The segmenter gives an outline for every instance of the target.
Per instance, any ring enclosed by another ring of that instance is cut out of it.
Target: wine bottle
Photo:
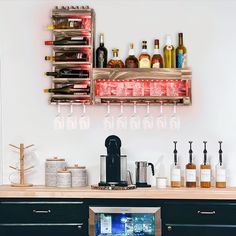
[[[202,142],[204,143],[204,149],[203,154],[204,152],[204,159],[203,164],[200,165],[200,187],[203,188],[210,188],[211,186],[211,166],[208,162],[207,153],[206,145],[207,143],[206,141]]]
[[[196,179],[196,166],[193,162],[192,153],[193,155],[192,146],[192,141],[189,141],[190,146],[189,153],[189,162],[186,166],[186,187],[192,188],[196,187],[197,180]]]
[[[107,50],[104,45],[104,34],[101,33],[99,39],[100,37],[100,42],[99,46],[96,51],[96,67],[99,68],[106,68],[107,66]]]
[[[176,67],[179,68],[186,68],[187,66],[187,50],[183,43],[183,33],[179,33],[179,44],[177,48],[176,49]]]
[[[86,37],[65,37],[67,38],[58,39],[60,40],[50,41],[45,41],[45,45],[88,45],[88,38]]]
[[[154,53],[152,57],[151,63],[151,67],[154,68],[163,68],[163,59],[161,55],[160,56],[159,45],[159,41],[160,40],[156,39],[154,41]]]
[[[59,88],[44,89],[45,94],[46,93],[63,94],[67,94],[71,95],[76,94],[88,94],[90,93],[90,89],[88,88],[73,88],[73,86],[69,85]]]
[[[175,68],[175,49],[173,45],[172,44],[172,40],[170,35],[168,35],[166,41],[166,45],[163,50],[164,50],[164,67],[167,68]]]
[[[147,51],[147,41],[142,41],[142,49],[141,53],[139,57],[139,68],[150,68],[151,66],[151,58]]]
[[[181,168],[179,164],[178,165],[177,153],[176,144],[177,146],[177,141],[174,141],[174,147],[175,145],[174,154],[174,162],[171,168],[171,187],[175,188],[177,187],[181,187]]]
[[[226,188],[226,171],[225,167],[223,163],[222,152],[223,154],[222,148],[221,150],[222,141],[219,141],[220,148],[219,151],[219,162],[216,166],[216,188]]]
[[[48,25],[48,27],[46,27],[50,30],[57,29],[80,29],[82,25],[82,19],[78,18],[69,18],[67,19],[66,19],[62,21],[56,22],[53,26],[53,24]]]
[[[129,56],[126,58],[125,63],[125,67],[128,68],[138,68],[139,64],[138,60],[135,56],[134,51],[134,44],[132,43],[131,42],[129,52]]]
[[[61,53],[57,52],[56,51],[55,56],[45,56],[45,60],[56,61],[60,62],[61,61],[67,61],[65,62],[71,61],[86,62],[87,60],[87,55],[86,53],[78,52],[67,52]]]
[[[118,55],[119,49],[115,48],[112,50],[113,54],[113,58],[110,60],[109,61],[107,65],[108,68],[124,68],[125,66],[123,62],[119,57]]]
[[[53,76],[57,78],[88,78],[89,76],[89,71],[85,70],[77,69],[63,68],[58,71],[52,72],[46,72],[45,74],[48,76]]]

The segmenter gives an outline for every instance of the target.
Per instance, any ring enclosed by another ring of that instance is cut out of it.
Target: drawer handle
[[[33,210],[33,213],[38,214],[47,214],[51,213],[51,210]]]
[[[196,213],[203,215],[214,215],[217,213],[214,211],[199,211]]]

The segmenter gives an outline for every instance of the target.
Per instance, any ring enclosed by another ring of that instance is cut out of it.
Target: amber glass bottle
[[[204,152],[203,150],[204,155],[204,159],[203,164],[200,165],[200,187],[203,188],[210,188],[211,186],[211,166],[208,162],[207,155],[206,145],[207,143],[206,141],[202,142],[204,143]]]
[[[163,59],[160,53],[159,48],[159,41],[160,40],[156,39],[154,41],[154,53],[152,57],[151,63],[151,67],[154,68],[163,68]]]
[[[139,68],[150,68],[151,66],[151,58],[147,51],[147,41],[142,41],[142,49],[141,53],[139,57]]]
[[[111,51],[113,51],[113,58],[110,60],[109,61],[107,65],[108,68],[124,68],[125,66],[123,62],[122,61],[118,56],[119,49],[115,48]]]
[[[192,147],[192,141],[190,141],[189,144],[190,144],[189,157],[189,162],[186,166],[186,187],[193,188],[195,188],[197,184],[196,175],[196,166],[197,165],[193,164],[192,152],[193,154]]]
[[[138,68],[139,64],[138,60],[135,56],[134,51],[134,44],[132,43],[130,44],[129,55],[125,61],[125,67],[128,68]]]

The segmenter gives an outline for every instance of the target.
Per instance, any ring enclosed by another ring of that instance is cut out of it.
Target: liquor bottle
[[[151,66],[151,58],[147,51],[147,41],[142,41],[142,49],[141,53],[139,57],[139,68],[150,68]]]
[[[219,162],[216,166],[216,188],[226,188],[226,170],[223,164],[222,155],[223,152],[221,148],[222,142],[223,141],[219,141],[220,148],[219,151]]]
[[[181,168],[179,164],[178,165],[177,153],[176,144],[177,146],[177,141],[174,141],[174,147],[175,145],[174,154],[174,162],[171,168],[171,187],[181,187]]]
[[[152,57],[151,63],[151,67],[154,68],[163,68],[163,59],[161,55],[160,56],[159,45],[159,41],[160,40],[156,39],[154,41],[154,53]]]
[[[172,40],[170,35],[168,35],[166,40],[166,44],[163,50],[164,50],[164,67],[167,68],[175,68],[175,49],[173,45],[172,44]]]
[[[58,39],[60,40],[50,41],[45,41],[45,45],[88,45],[88,38],[86,37],[65,37],[67,38]]]
[[[61,53],[57,52],[56,51],[55,56],[45,56],[45,60],[56,61],[56,62],[59,61],[57,62],[63,61],[67,61],[65,62],[71,61],[86,62],[87,60],[87,55],[86,53],[78,52],[67,52]]]
[[[71,87],[71,85],[67,85],[60,88],[58,88],[44,89],[45,94],[46,93],[63,94],[73,95],[74,94],[81,94],[81,95],[85,94],[89,94],[90,92],[90,88],[73,88],[73,84]]]
[[[89,76],[89,71],[85,70],[78,69],[72,68],[74,69],[67,68],[63,68],[58,71],[52,72],[46,72],[45,75],[49,76],[53,76],[57,78],[88,78]]]
[[[192,141],[189,141],[190,146],[189,155],[189,162],[186,166],[186,187],[192,188],[196,187],[197,180],[196,179],[196,166],[197,165],[193,164],[192,155],[193,151],[192,150]]]
[[[206,141],[202,142],[204,143],[204,152],[203,150],[204,155],[204,159],[203,164],[200,165],[200,187],[203,188],[210,188],[211,186],[211,166],[208,162],[206,146],[207,142]]]
[[[109,61],[107,65],[107,68],[124,68],[125,66],[123,62],[122,61],[118,56],[119,49],[115,48],[111,51],[113,51],[113,58],[110,60]]]
[[[51,24],[46,27],[50,30],[57,29],[80,29],[82,26],[82,19],[78,18],[69,18],[67,19],[66,19],[62,21],[56,22],[55,24]]]
[[[187,66],[187,50],[183,43],[183,33],[179,33],[179,44],[177,48],[176,49],[176,67],[179,68],[186,68]]]
[[[129,55],[125,61],[125,67],[128,68],[137,68],[139,67],[139,63],[137,58],[135,57],[134,50],[134,44],[132,43],[130,44]]]
[[[104,45],[104,34],[100,34],[100,44],[96,51],[96,67],[99,68],[106,68],[107,66],[107,50]]]

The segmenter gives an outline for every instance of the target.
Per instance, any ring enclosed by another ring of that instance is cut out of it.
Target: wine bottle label
[[[187,63],[187,54],[182,53],[178,53],[177,55],[177,59],[176,64],[177,68],[185,68]]]
[[[187,169],[186,172],[186,182],[196,182],[196,170],[194,169]]]
[[[181,170],[179,169],[172,169],[171,176],[171,181],[179,181],[177,182],[181,181]]]
[[[200,178],[201,182],[210,182],[211,180],[211,170],[209,169],[201,169],[200,172]]]
[[[71,40],[83,40],[84,37],[71,37]]]
[[[104,51],[100,50],[99,52],[97,61],[98,63],[97,67],[100,68],[104,68],[105,56],[105,55]]]
[[[226,173],[225,169],[217,169],[216,174],[216,182],[226,182]]]
[[[77,19],[73,18],[68,18],[68,20],[69,22],[74,21],[81,22],[82,20],[83,19],[75,18]]]
[[[139,63],[139,68],[150,68],[150,60],[148,58],[144,58],[140,60]]]
[[[160,68],[160,64],[161,63],[157,62],[153,64],[152,67],[155,68]]]

